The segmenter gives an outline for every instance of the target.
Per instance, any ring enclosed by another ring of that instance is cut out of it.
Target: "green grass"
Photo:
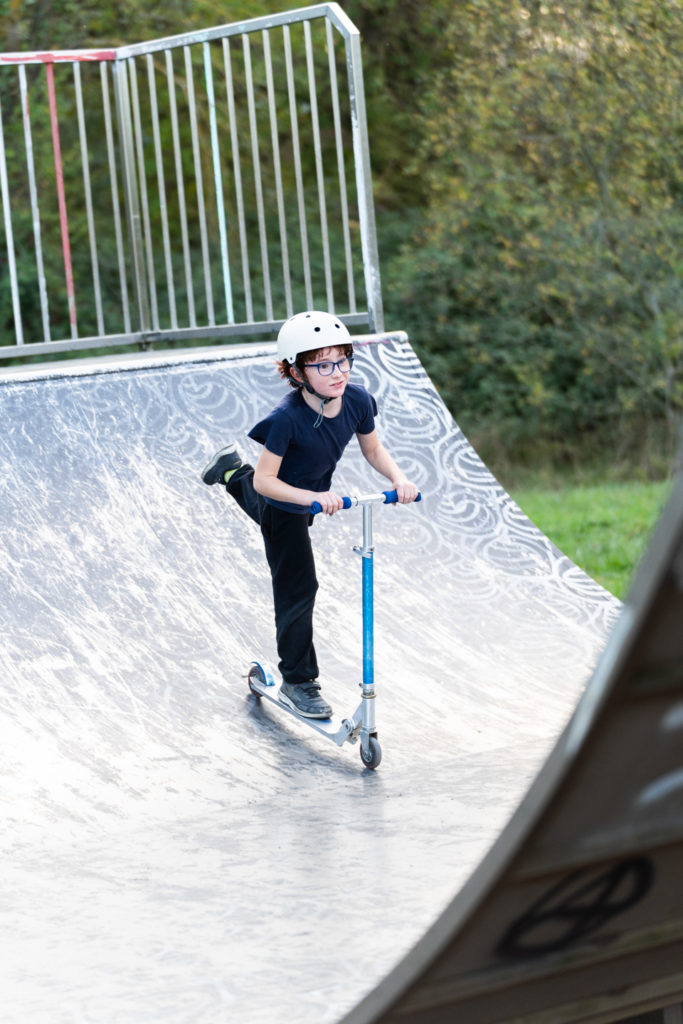
[[[627,591],[632,574],[646,547],[652,531],[670,491],[669,482],[645,483],[632,482],[556,489],[549,486],[509,488],[511,495],[529,517],[565,554],[614,595],[623,599]]]

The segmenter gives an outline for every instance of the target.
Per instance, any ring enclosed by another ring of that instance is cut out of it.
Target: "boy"
[[[253,427],[248,436],[263,445],[255,470],[241,460],[234,443],[219,451],[201,473],[205,484],[222,483],[244,511],[260,525],[272,579],[279,665],[282,681],[278,699],[304,718],[328,718],[333,711],[321,694],[313,636],[313,611],[318,584],[309,531],[313,519],[309,508],[315,500],[329,516],[342,508],[342,498],[331,489],[332,474],[351,436],[357,435],[362,453],[373,468],[390,480],[401,504],[416,500],[418,488],[406,478],[379,440],[373,423],[377,410],[374,398],[361,386],[348,383],[353,360],[353,347],[348,330],[335,316],[327,312],[309,311],[292,316],[279,330],[277,346],[279,373],[293,388],[267,416]]]

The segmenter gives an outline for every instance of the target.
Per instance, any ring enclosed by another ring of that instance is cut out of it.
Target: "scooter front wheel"
[[[374,769],[378,767],[381,761],[382,755],[381,748],[376,736],[370,736],[367,748],[364,747],[361,740],[360,755],[361,759],[364,765],[370,769]]]

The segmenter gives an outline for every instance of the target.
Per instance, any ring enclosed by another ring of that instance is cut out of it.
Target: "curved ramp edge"
[[[471,1024],[503,1022],[607,1022],[671,1006],[677,1020],[683,995],[683,619],[683,479],[678,479],[601,658],[574,715],[513,818],[470,879],[419,943],[361,1005],[344,1018],[344,1024],[388,1024],[393,1021],[438,1024],[460,1019]]]
[[[364,772],[355,748],[338,748],[256,702],[243,678],[254,656],[275,662],[269,580],[259,533],[219,488],[205,488],[198,475],[212,453],[233,438],[254,458],[246,431],[283,395],[271,344],[62,364],[0,374],[0,609],[2,861],[10,897],[1,907],[3,1020],[9,1024],[131,1021],[331,1024],[352,1010],[403,960],[466,883],[508,824],[574,711],[620,609],[616,601],[582,573],[529,522],[488,471],[453,421],[404,335],[359,343],[354,375],[378,397],[380,436],[426,496],[418,507],[378,509],[374,526],[377,720],[384,758],[377,773]],[[339,712],[357,705],[361,670],[359,520],[353,511],[313,526],[320,581],[316,633],[326,694]],[[378,479],[352,443],[340,464],[335,484],[349,493],[377,490]]]

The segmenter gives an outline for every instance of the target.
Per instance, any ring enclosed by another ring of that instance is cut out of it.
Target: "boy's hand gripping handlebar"
[[[343,509],[348,509],[352,507],[376,503],[394,504],[398,502],[398,497],[396,489],[381,492],[376,494],[372,494],[361,496],[342,496]],[[315,500],[310,507],[311,514],[315,515],[322,512],[322,507],[320,503]],[[422,495],[418,492],[415,502],[421,501]]]

